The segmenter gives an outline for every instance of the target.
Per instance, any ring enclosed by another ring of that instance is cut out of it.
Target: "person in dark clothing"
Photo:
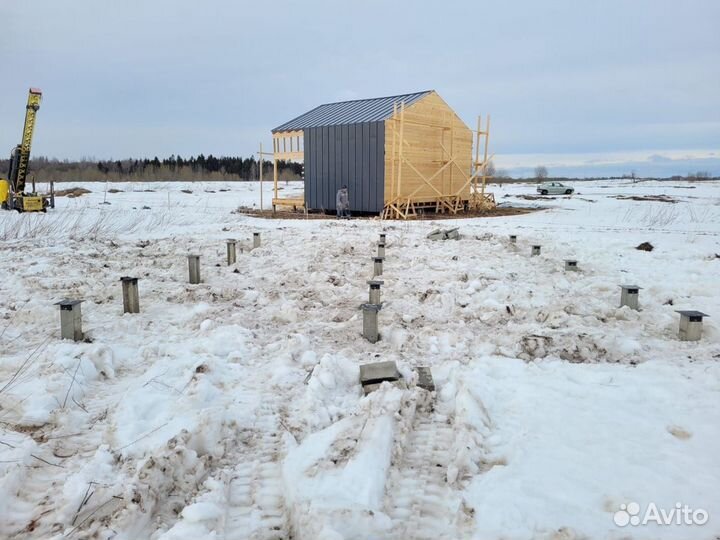
[[[336,209],[338,218],[350,218],[350,210],[349,195],[347,186],[343,185],[340,190],[338,190],[336,197]]]

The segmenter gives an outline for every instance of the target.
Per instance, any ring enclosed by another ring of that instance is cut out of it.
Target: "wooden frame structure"
[[[419,93],[322,105],[273,130],[273,177],[274,182],[273,211],[279,206],[325,210],[333,208],[335,191],[343,184],[350,185],[351,201],[361,199],[363,212],[378,212],[382,219],[407,219],[418,214],[419,210],[456,214],[467,209],[481,210],[495,207],[494,195],[486,191],[488,163],[493,156],[488,156],[490,119],[488,114],[483,127],[482,117],[478,117],[476,130],[470,129],[434,90]],[[278,161],[283,160],[304,162],[309,159],[305,187],[304,197],[280,198],[278,194]]]
[[[406,219],[416,215],[419,208],[434,209],[436,213],[448,213],[455,214],[467,208],[482,210],[495,207],[494,195],[486,192],[490,117],[486,119],[485,129],[482,129],[482,118],[478,117],[477,131],[470,131],[454,113],[449,114],[440,107],[428,107],[420,101],[408,109],[402,102],[394,105],[393,114],[386,122],[387,129],[386,138],[386,203],[382,215],[383,219]],[[470,162],[474,145],[476,158]]]
[[[278,206],[285,206],[292,207],[294,211],[300,208],[306,210],[304,197],[279,198],[278,193],[278,161],[281,160],[304,162],[304,133],[301,129],[294,131],[273,133],[273,175],[274,189],[272,201],[273,213]]]

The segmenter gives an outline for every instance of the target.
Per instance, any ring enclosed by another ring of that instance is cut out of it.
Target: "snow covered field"
[[[715,539],[720,533],[720,290],[720,184],[578,182],[576,196],[528,200],[533,184],[491,188],[499,202],[547,207],[544,211],[519,216],[435,222],[263,220],[232,213],[237,206],[258,204],[256,183],[116,184],[105,200],[104,184],[85,184],[93,192],[75,199],[58,198],[58,208],[43,216],[0,213],[0,538],[233,539],[615,539]],[[373,346],[362,338],[360,305],[366,298],[377,234],[388,233],[380,324],[383,339]],[[615,525],[616,512],[632,503],[671,512],[677,503],[708,513],[706,524]],[[364,398],[358,381],[359,364],[394,359],[410,388],[384,387]],[[80,297],[87,342],[60,341],[57,300]],[[708,312],[701,342],[679,342],[677,308]],[[139,276],[141,314],[122,315],[120,276]],[[639,284],[641,312],[618,307],[620,283]],[[433,396],[415,386],[415,366],[430,365],[438,392]],[[460,241],[430,242],[424,236],[435,227],[460,227]],[[203,284],[187,284],[187,253],[201,254]],[[225,265],[225,238],[238,238],[245,249],[234,266]],[[577,258],[581,272],[564,273],[564,258]],[[628,199],[665,194],[676,202]],[[262,247],[250,251],[254,231],[262,232]],[[645,240],[656,246],[652,253],[634,249]],[[543,245],[540,257],[529,257],[534,243]],[[518,234],[517,245],[508,243],[507,234]],[[292,183],[282,194],[298,193]]]

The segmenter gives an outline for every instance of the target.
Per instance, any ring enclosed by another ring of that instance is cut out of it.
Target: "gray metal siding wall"
[[[384,121],[306,128],[304,132],[305,186],[305,201],[308,209],[319,210],[336,210],[336,194],[342,185],[348,185],[351,211],[366,212],[381,212],[384,206],[384,138],[385,132]]]

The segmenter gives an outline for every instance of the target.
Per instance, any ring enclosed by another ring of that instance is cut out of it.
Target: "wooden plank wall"
[[[473,133],[437,93],[433,92],[405,109],[404,118],[404,138],[407,142],[403,149],[403,155],[420,172],[428,178],[438,171],[448,160],[448,154],[443,151],[441,144],[456,157],[456,161],[465,172],[465,176],[454,165],[450,165],[431,182],[444,195],[455,195],[466,181],[466,176],[471,173]],[[419,188],[412,200],[419,202],[428,202],[438,198],[438,194],[419,177],[407,164],[403,162],[400,194],[392,185],[393,167],[396,187],[398,165],[400,121],[399,123],[399,105],[396,120],[388,119],[385,124],[385,203],[400,195],[406,197]],[[469,199],[471,187],[467,186],[461,193],[464,199]],[[393,140],[395,141],[395,151],[393,152]],[[393,138],[393,125],[396,132]]]

